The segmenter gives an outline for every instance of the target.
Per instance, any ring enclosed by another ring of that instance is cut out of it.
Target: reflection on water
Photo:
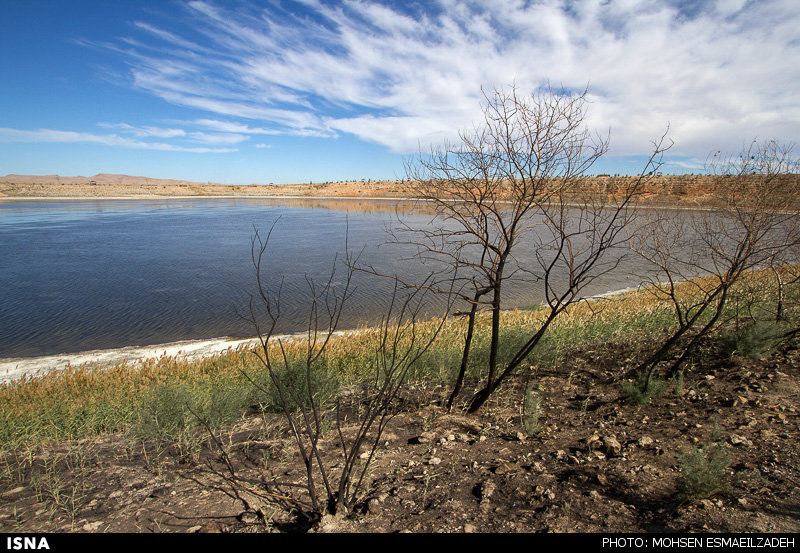
[[[32,356],[224,336],[253,336],[254,328],[236,312],[246,312],[249,298],[256,291],[250,244],[256,228],[263,234],[277,221],[263,265],[265,283],[281,291],[281,318],[277,332],[305,330],[309,297],[307,277],[320,282],[328,278],[335,253],[344,251],[346,238],[350,250],[361,252],[361,259],[385,273],[398,274],[413,281],[432,269],[413,260],[413,248],[386,245],[385,228],[396,212],[415,225],[429,224],[430,214],[416,210],[411,202],[390,200],[234,199],[107,200],[0,202],[0,358]],[[356,273],[355,292],[344,313],[340,328],[351,328],[375,321],[384,310],[392,287],[388,281]],[[543,300],[536,284],[519,282],[509,285],[504,307],[527,306]],[[588,293],[599,293],[635,283],[622,271],[599,280]],[[530,255],[521,244],[520,258]],[[341,284],[342,270],[333,279]]]

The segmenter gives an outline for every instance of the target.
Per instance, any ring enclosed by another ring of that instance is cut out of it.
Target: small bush
[[[195,400],[195,404],[192,408],[194,416],[200,418],[212,428],[217,428],[240,419],[251,405],[258,403],[252,391],[252,385],[246,381],[236,381],[234,382],[216,382],[202,391],[202,396]]]
[[[525,393],[523,405],[522,420],[524,426],[527,434],[532,435],[538,434],[542,429],[539,419],[543,411],[540,396],[528,388]]]
[[[684,395],[685,389],[685,384],[683,371],[678,371],[678,372],[673,380],[674,381],[675,389],[676,396],[681,397]]]
[[[637,376],[636,381],[623,383],[622,392],[628,402],[640,405],[647,404],[653,398],[657,399],[663,396],[667,389],[667,382],[652,374],[649,379],[646,372],[642,371]]]
[[[133,431],[135,435],[145,439],[156,439],[161,440],[172,439],[183,434],[195,421],[187,407],[191,402],[191,392],[189,386],[184,383],[161,383],[147,393],[143,399],[135,421]]]
[[[729,354],[738,354],[753,359],[761,359],[781,344],[788,329],[787,325],[770,321],[759,321],[748,325],[738,331],[727,334],[722,337],[722,345]]]
[[[321,363],[317,364],[308,371],[305,362],[295,361],[287,366],[275,371],[275,377],[280,379],[284,399],[281,399],[281,392],[272,382],[268,374],[262,376],[260,384],[264,390],[269,390],[269,396],[266,400],[265,409],[274,412],[283,412],[283,400],[290,412],[294,412],[301,408],[311,408],[311,400],[313,396],[315,404],[320,405],[332,404],[339,392],[339,382],[335,375]]]
[[[691,501],[707,498],[727,490],[730,484],[730,477],[729,468],[731,461],[729,454],[719,445],[715,444],[705,448],[697,448],[693,446],[690,450],[683,454],[680,459],[681,475],[678,480],[678,494],[681,499]]]

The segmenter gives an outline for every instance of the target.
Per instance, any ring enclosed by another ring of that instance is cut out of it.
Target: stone
[[[743,446],[748,447],[752,446],[752,442],[748,439],[736,434],[734,434],[729,437],[729,441],[732,445],[739,446],[739,445]]]
[[[367,509],[370,514],[375,515],[380,514],[383,508],[381,501],[377,498],[373,498],[368,501],[367,505]]]
[[[613,436],[608,435],[603,438],[603,448],[606,454],[613,456],[619,455],[621,453],[622,447],[619,441]]]
[[[317,527],[317,531],[321,533],[336,533],[341,531],[341,525],[343,517],[327,514],[320,519]]]
[[[97,531],[102,525],[104,523],[101,521],[90,522],[85,523],[82,528],[84,531],[91,532]]]
[[[161,486],[154,489],[149,495],[150,498],[162,498],[169,495],[169,486]]]
[[[481,500],[487,500],[493,496],[496,491],[496,484],[491,481],[486,481],[481,484],[480,489]]]
[[[707,499],[702,499],[699,503],[700,506],[706,509],[711,509],[715,506],[714,505],[711,500]]]

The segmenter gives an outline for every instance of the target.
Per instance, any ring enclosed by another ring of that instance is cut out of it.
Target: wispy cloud
[[[402,9],[360,0],[346,0],[333,4],[316,0],[304,0],[291,11],[276,4],[263,8],[229,10],[209,0],[185,3],[187,32],[182,35],[164,23],[137,22],[137,34],[118,50],[129,59],[131,84],[174,104],[204,110],[214,118],[249,120],[253,124],[217,122],[236,133],[332,136],[344,131],[399,152],[417,151],[418,144],[448,136],[478,119],[482,87],[504,86],[512,82],[529,91],[545,84],[591,90],[589,124],[601,130],[611,129],[613,154],[641,154],[669,121],[678,154],[704,156],[708,148],[738,146],[756,136],[797,139],[800,126],[800,63],[800,4],[793,0],[679,2],[659,0],[583,0],[578,2],[503,0],[488,2],[439,0],[424,11],[414,3]],[[252,130],[232,130],[241,124]]]
[[[183,129],[152,127],[154,126],[135,127],[126,123],[114,123],[100,122],[97,126],[104,128],[112,129],[131,134],[138,137],[147,138],[154,137],[167,138],[185,137],[187,133]]]
[[[272,135],[287,134],[303,136],[313,136],[322,137],[331,135],[330,131],[326,130],[319,131],[302,127],[294,128],[285,126],[272,128],[252,127],[245,123],[230,121],[225,121],[210,119],[195,119],[197,120],[183,122],[184,124],[192,126],[197,126],[219,131],[225,133],[236,133],[248,135]],[[281,116],[275,116],[269,121],[274,123],[282,121]],[[295,121],[300,118],[294,117],[291,120]]]
[[[237,150],[229,148],[190,147],[161,142],[150,142],[132,139],[114,134],[99,134],[48,129],[24,130],[8,128],[0,128],[0,142],[63,143],[92,143],[118,147],[164,151],[202,153],[227,153]]]

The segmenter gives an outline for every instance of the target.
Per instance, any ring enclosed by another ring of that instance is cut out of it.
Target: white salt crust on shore
[[[217,339],[176,342],[149,346],[133,346],[121,348],[27,358],[0,359],[0,383],[9,382],[27,376],[39,376],[71,366],[75,367],[90,363],[99,367],[108,366],[125,362],[132,363],[163,357],[178,357],[193,360],[211,356],[232,349],[247,347],[259,343],[257,338],[246,339],[218,338]]]

